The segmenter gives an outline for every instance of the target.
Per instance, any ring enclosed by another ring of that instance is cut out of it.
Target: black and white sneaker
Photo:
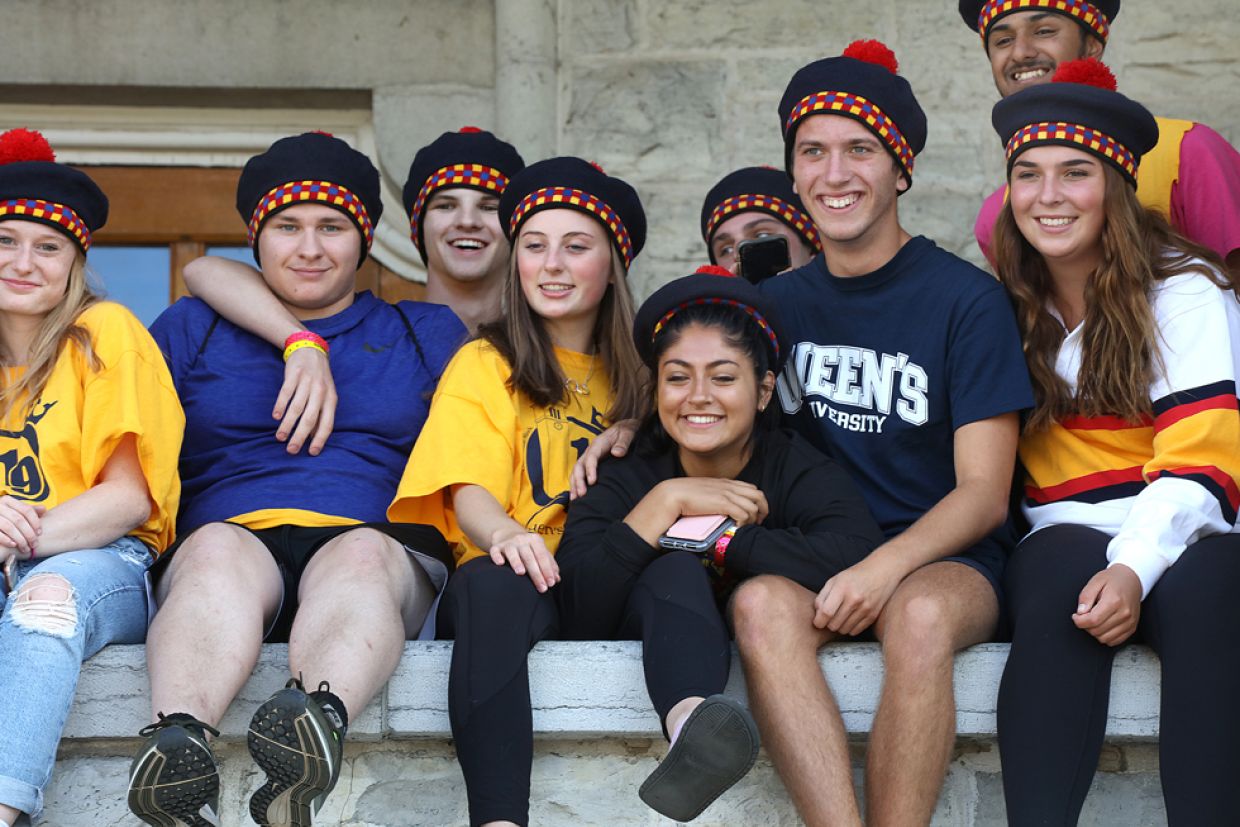
[[[343,749],[342,723],[333,715],[328,715],[312,695],[307,694],[299,680],[291,679],[286,686],[261,705],[252,718],[247,736],[247,745],[254,760],[268,777],[267,782],[254,793],[250,801],[251,816],[260,827],[310,827],[312,820],[338,779]],[[320,692],[330,691],[325,683],[320,685]]]
[[[219,827],[219,777],[217,764],[206,738],[206,731],[218,737],[218,731],[187,714],[177,713],[166,716],[160,712],[158,722],[143,728],[139,734],[147,739],[133,761],[128,790],[128,806],[140,820],[156,827]]]

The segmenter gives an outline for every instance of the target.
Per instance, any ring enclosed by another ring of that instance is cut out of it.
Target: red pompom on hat
[[[463,126],[458,130],[458,134],[468,134],[479,133],[482,131],[479,127],[473,126]]]
[[[336,137],[332,133],[322,130],[313,130],[308,134],[313,134],[322,135],[328,137]]]
[[[46,139],[40,132],[22,128],[15,128],[0,135],[0,164],[32,161],[55,162],[54,152]]]
[[[607,175],[606,171],[598,162],[592,161],[588,161],[589,165],[603,175]]]
[[[898,61],[893,51],[881,41],[871,39],[853,41],[843,51],[842,56],[881,66],[887,69],[893,74],[898,74]]]
[[[717,265],[709,264],[698,267],[694,274],[704,274],[732,278],[737,277],[730,270]]]
[[[1052,77],[1052,82],[1061,83],[1073,83],[1091,86],[1117,92],[1117,81],[1112,71],[1102,61],[1091,57],[1061,63]]]

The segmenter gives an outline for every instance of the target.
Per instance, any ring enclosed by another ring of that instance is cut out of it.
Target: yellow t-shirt
[[[478,339],[463,346],[448,365],[435,393],[428,419],[417,440],[388,513],[389,520],[427,524],[438,528],[453,546],[458,565],[486,553],[465,536],[456,519],[451,500],[451,485],[476,484],[486,488],[516,521],[541,537],[554,554],[564,528],[571,468],[593,438],[608,427],[604,417],[611,404],[611,384],[600,359],[556,348],[556,356],[565,374],[589,389],[588,395],[569,391],[564,404],[547,407],[534,406],[525,396],[507,387],[511,367],[490,344]]]
[[[132,433],[152,504],[150,518],[130,533],[160,553],[172,542],[180,489],[177,467],[185,420],[166,363],[147,330],[124,306],[104,301],[82,312],[77,323],[88,331],[101,368],[96,372],[76,345],[64,346],[43,391],[27,416],[20,403],[0,426],[0,463],[4,472],[0,493],[51,509],[94,487],[118,443]],[[13,368],[7,375],[18,379],[25,368]]]

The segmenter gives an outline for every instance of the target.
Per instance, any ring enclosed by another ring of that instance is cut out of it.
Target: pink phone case
[[[681,517],[666,531],[665,536],[672,538],[694,541],[704,541],[728,518],[722,515],[702,515],[698,516]]]

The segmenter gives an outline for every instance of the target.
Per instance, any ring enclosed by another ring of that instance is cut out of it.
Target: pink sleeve
[[[974,228],[974,232],[978,245],[986,259],[993,265],[994,261],[992,246],[993,230],[1006,199],[1006,185],[993,192],[983,203],[979,211]]]
[[[1173,185],[1171,196],[1171,221],[1189,238],[1214,250],[1225,258],[1234,250],[1240,249],[1240,154],[1220,135],[1208,126],[1197,123],[1185,134],[1181,143],[1178,181]]]

